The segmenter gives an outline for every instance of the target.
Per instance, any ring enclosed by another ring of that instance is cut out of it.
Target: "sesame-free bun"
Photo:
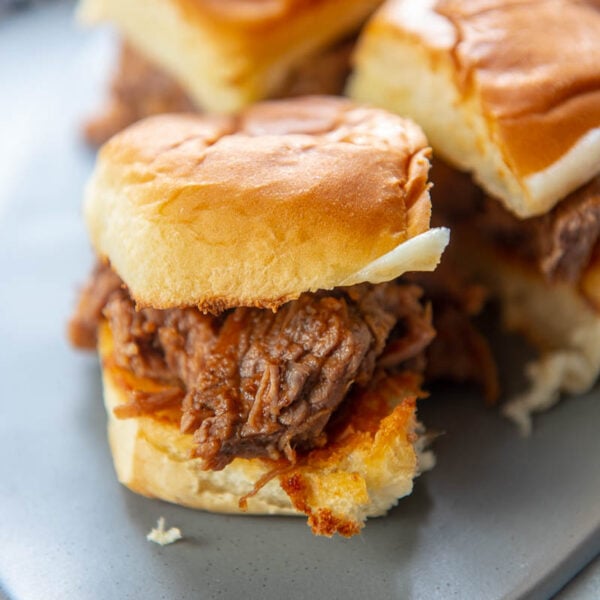
[[[325,447],[311,452],[296,464],[285,467],[260,459],[236,459],[221,471],[203,471],[201,460],[190,456],[194,444],[192,434],[182,434],[179,429],[179,415],[167,411],[123,419],[115,417],[114,409],[128,402],[129,394],[136,390],[155,391],[160,384],[140,378],[116,366],[112,357],[112,335],[108,324],[103,322],[99,331],[99,349],[103,371],[104,397],[109,419],[109,440],[119,481],[135,492],[193,508],[226,513],[306,515],[313,532],[320,535],[353,535],[359,532],[367,517],[384,515],[400,498],[412,492],[413,479],[423,470],[433,466],[433,454],[422,451],[424,439],[415,416],[415,396],[418,383],[406,375],[381,380],[376,389],[363,392],[354,402],[351,416],[345,429]],[[268,482],[258,486],[255,494],[250,496],[260,479],[271,476]],[[247,507],[239,502],[247,495]]]
[[[446,229],[429,230],[430,204],[427,179],[429,150],[423,132],[414,123],[378,109],[363,108],[341,98],[312,97],[259,104],[235,117],[168,115],[147,119],[118,134],[102,148],[85,198],[85,216],[93,245],[124,281],[138,305],[164,309],[177,306],[198,306],[201,310],[216,312],[234,306],[275,307],[306,292],[369,281],[376,283],[391,279],[409,270],[433,270],[449,238]]]
[[[389,0],[364,28],[355,56],[355,73],[349,87],[350,95],[357,100],[374,104],[414,119],[422,126],[436,154],[457,168],[472,172],[478,183],[490,194],[500,199],[509,210],[522,218],[542,214],[600,171],[600,12],[597,1],[539,0],[534,2],[453,0]]]
[[[355,32],[382,0],[126,0],[82,0],[79,9],[80,20],[89,23],[109,21],[136,50],[171,76],[182,86],[198,107],[213,112],[234,112],[258,100],[281,94],[294,70],[307,59],[319,60],[319,54]]]

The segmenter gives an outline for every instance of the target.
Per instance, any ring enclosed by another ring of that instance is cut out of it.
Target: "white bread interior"
[[[580,102],[585,108],[579,113],[565,102],[559,109],[567,113],[561,126],[566,131],[583,120],[587,128],[574,143],[565,144],[560,156],[542,167],[529,168],[526,163],[541,152],[539,141],[526,140],[531,128],[523,126],[521,148],[529,148],[529,157],[516,156],[500,133],[501,121],[485,107],[478,73],[474,72],[468,86],[459,80],[454,52],[459,42],[457,30],[451,20],[436,10],[440,0],[390,0],[374,15],[363,31],[354,56],[355,70],[347,88],[351,97],[414,119],[422,126],[436,154],[455,167],[472,173],[476,181],[491,195],[500,199],[509,211],[523,218],[543,214],[569,193],[593,177],[600,169],[600,122],[598,110],[589,108],[600,104],[600,91],[584,86],[581,95],[574,91],[568,102]],[[573,33],[566,29],[561,39],[538,30],[539,43],[556,49],[548,50],[555,65],[561,63],[564,46],[573,47]],[[600,36],[600,13],[592,11],[589,28]],[[588,75],[599,81],[598,62],[586,56],[586,61],[591,64]],[[560,76],[568,80],[573,69],[567,57]],[[553,82],[552,78],[537,85],[536,91],[552,90]],[[534,6],[523,8],[530,11],[532,35],[536,35]],[[559,132],[546,145],[556,146],[564,135]],[[515,61],[526,61],[527,48],[522,46],[523,56],[516,56]],[[490,29],[489,44],[494,44],[494,32]],[[562,19],[560,9],[555,7],[556,19]],[[499,46],[498,53],[508,52],[507,46]],[[457,2],[463,11],[469,2]],[[513,74],[508,71],[502,75],[509,79]],[[510,10],[511,3],[505,3],[503,9]],[[539,77],[543,70],[537,69],[534,74]]]
[[[247,498],[247,510],[240,509],[240,499],[251,493],[256,483],[274,468],[273,464],[257,459],[236,459],[221,471],[204,471],[200,459],[191,458],[192,434],[180,434],[178,422],[160,415],[149,415],[136,418],[118,419],[113,412],[115,407],[128,401],[128,389],[151,389],[154,382],[140,379],[118,368],[111,362],[112,337],[108,324],[102,323],[99,333],[99,352],[103,366],[104,397],[108,416],[108,432],[115,468],[119,481],[135,492],[193,508],[225,513],[296,515],[308,514],[310,526],[316,534],[329,535],[336,533],[352,536],[361,529],[367,517],[383,515],[402,497],[412,492],[413,478],[422,471],[433,466],[433,454],[423,449],[424,442],[415,414],[414,398],[406,397],[412,391],[398,380],[383,380],[377,390],[365,395],[365,402],[384,400],[388,409],[374,431],[360,431],[359,425],[339,443],[313,452],[302,462],[272,479]]]
[[[581,394],[591,389],[600,374],[600,314],[582,294],[577,285],[566,283],[548,283],[539,274],[500,254],[476,245],[466,244],[461,253],[477,278],[489,285],[499,298],[504,323],[507,329],[522,333],[540,352],[540,356],[528,365],[526,371],[529,381],[529,387],[525,392],[509,400],[503,407],[503,413],[516,422],[524,434],[531,432],[531,414],[551,408],[560,398],[561,394]]]
[[[392,280],[407,272],[432,272],[439,263],[441,256],[450,241],[450,229],[443,227],[438,227],[417,235],[401,244],[386,254],[372,261],[355,273],[340,282],[339,286],[349,286],[364,282],[379,283]]]
[[[130,44],[176,79],[201,109],[224,113],[234,112],[255,101],[275,95],[285,84],[290,71],[305,59],[357,30],[360,25],[382,0],[277,0],[266,2],[247,0],[220,2],[204,0],[83,0],[79,7],[79,17],[84,23],[111,22]]]
[[[274,308],[304,292],[369,281],[376,283],[394,278],[407,271],[434,269],[448,241],[447,229],[429,230],[430,205],[428,177],[429,153],[423,133],[413,123],[377,109],[367,109],[340,98],[310,97],[255,105],[236,118],[189,115],[165,115],[141,121],[111,139],[102,149],[86,194],[84,213],[92,242],[98,254],[107,259],[126,284],[138,305],[155,307],[197,306],[202,310],[218,311],[240,305]]]

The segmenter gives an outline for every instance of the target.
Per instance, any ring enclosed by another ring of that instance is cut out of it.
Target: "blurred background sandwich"
[[[103,112],[87,124],[86,135],[90,142],[98,144],[137,119],[157,113],[196,110],[229,114],[261,99],[311,94],[337,94],[342,92],[349,69],[349,58],[359,29],[381,0],[93,0],[83,0],[79,7],[79,19],[88,24],[106,22],[115,27],[122,41],[120,55],[111,86],[109,101]]]
[[[541,350],[541,358],[528,368],[532,388],[504,409],[527,430],[530,412],[548,407],[564,392],[579,393],[592,387],[600,371],[600,81],[600,10],[597,2],[578,0],[539,0],[531,2],[487,0],[388,0],[365,27],[355,55],[355,71],[349,86],[350,96],[415,119],[424,129],[439,160],[433,172],[433,200],[438,218],[453,227],[457,269],[486,284],[500,299],[506,325],[525,334]]]

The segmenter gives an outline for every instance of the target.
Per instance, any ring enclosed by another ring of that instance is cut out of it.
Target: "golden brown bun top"
[[[322,64],[324,54],[356,32],[383,0],[150,0],[79,0],[78,18],[84,23],[110,23],[136,50],[177,82],[197,107],[208,112],[231,114],[261,99],[281,97],[288,92],[290,85],[310,63]],[[325,88],[320,86],[311,93],[324,93]]]
[[[262,24],[279,20],[284,18],[294,11],[301,10],[303,7],[316,4],[314,0],[173,0],[175,4],[179,4],[184,11],[191,15],[207,13],[213,17],[230,23],[249,24]],[[317,3],[322,3],[326,0],[317,0]]]
[[[402,35],[416,36],[434,51],[450,52],[455,60],[457,81],[465,94],[477,92],[488,120],[493,121],[498,141],[504,148],[505,158],[521,176],[541,171],[561,158],[578,140],[592,129],[600,127],[600,3],[596,0],[394,0],[387,4],[375,20],[379,27],[392,27]]]
[[[274,307],[305,292],[357,283],[357,273],[429,228],[430,204],[427,179],[429,150],[421,130],[414,123],[380,110],[361,107],[341,98],[316,97],[258,104],[236,117],[169,115],[147,119],[118,134],[103,147],[86,196],[86,218],[94,247],[101,256],[108,258],[139,304],[161,308],[193,304],[211,312],[238,305]],[[425,246],[401,270],[419,269],[425,253],[434,267],[441,251],[439,241]],[[397,276],[393,269],[379,280]],[[368,272],[361,280],[373,280]]]
[[[179,6],[182,11],[187,17],[196,18],[208,16],[230,26],[244,28],[269,27],[285,21],[293,16],[314,8],[319,5],[337,4],[342,8],[345,0],[171,0],[174,4]],[[366,0],[365,4],[373,5],[373,0]]]

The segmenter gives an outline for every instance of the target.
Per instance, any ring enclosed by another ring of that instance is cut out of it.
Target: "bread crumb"
[[[182,535],[180,529],[176,527],[172,527],[165,531],[165,521],[163,517],[159,517],[157,524],[157,527],[152,529],[147,535],[146,539],[162,546],[171,544],[182,538]]]

